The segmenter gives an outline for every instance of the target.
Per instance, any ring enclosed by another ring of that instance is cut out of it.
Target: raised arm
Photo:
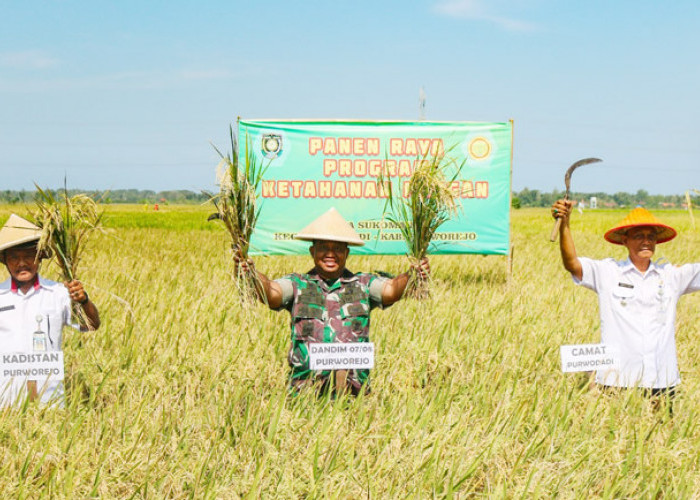
[[[574,203],[570,200],[559,199],[552,206],[552,216],[556,219],[558,218],[562,220],[559,231],[559,239],[562,262],[566,270],[579,280],[582,280],[582,266],[577,256],[569,222]]]
[[[390,305],[401,299],[411,276],[415,272],[420,279],[428,279],[430,272],[430,268],[428,258],[424,257],[421,261],[411,265],[411,267],[408,271],[397,276],[386,283],[382,291],[382,303],[386,306]]]

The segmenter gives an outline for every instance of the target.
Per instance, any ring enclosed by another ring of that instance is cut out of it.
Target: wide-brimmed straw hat
[[[675,229],[662,223],[652,214],[647,210],[641,207],[637,207],[630,212],[623,220],[614,227],[605,233],[604,238],[609,242],[622,245],[622,239],[630,228],[646,226],[654,227],[657,232],[657,243],[663,243],[672,240],[677,234]]]
[[[7,221],[0,230],[0,262],[5,264],[5,250],[14,247],[37,241],[41,238],[42,232],[40,228],[23,218],[15,214],[11,214]]]
[[[293,237],[296,239],[310,241],[318,240],[343,242],[353,246],[363,246],[364,242],[359,235],[354,229],[335,208],[331,208],[326,212],[320,216],[299,232]]]

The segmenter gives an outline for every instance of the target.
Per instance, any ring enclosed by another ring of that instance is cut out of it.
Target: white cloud
[[[538,28],[535,24],[520,20],[499,15],[494,12],[497,10],[505,10],[505,5],[500,2],[491,2],[487,5],[481,0],[439,0],[433,9],[440,14],[455,18],[490,22],[508,31],[533,31]]]
[[[478,18],[484,16],[486,13],[483,7],[478,0],[442,0],[437,3],[435,7],[438,12],[454,17],[471,18]]]
[[[0,53],[0,66],[18,69],[22,69],[37,70],[50,68],[58,66],[60,61],[42,51],[36,50],[26,50],[28,51],[8,52]]]

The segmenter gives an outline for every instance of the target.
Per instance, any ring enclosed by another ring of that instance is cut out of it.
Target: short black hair
[[[0,252],[0,263],[5,264],[6,251],[16,249],[22,250],[23,249],[31,249],[33,248],[38,250],[38,240],[31,240],[31,241],[12,246],[1,251]],[[52,252],[46,248],[38,257],[40,260],[43,259],[49,258],[52,256]]]
[[[16,249],[23,249],[38,248],[38,240],[33,240],[28,242],[27,242],[10,247],[5,250]]]

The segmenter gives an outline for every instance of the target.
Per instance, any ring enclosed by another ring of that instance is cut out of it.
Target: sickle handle
[[[561,224],[561,218],[557,218],[552,229],[552,231],[550,235],[550,242],[555,242],[557,239]],[[569,198],[569,192],[568,188],[567,188],[564,200],[568,200]]]
[[[552,231],[550,235],[550,242],[554,242],[558,239],[557,238],[561,224],[561,218],[557,218],[552,229]]]

